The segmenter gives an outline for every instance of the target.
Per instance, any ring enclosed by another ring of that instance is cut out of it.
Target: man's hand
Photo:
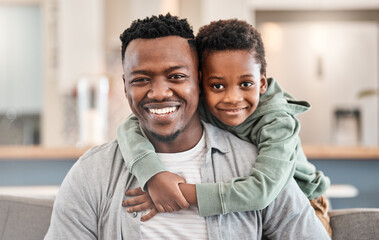
[[[141,221],[146,221],[150,219],[156,215],[157,214],[157,210],[148,194],[149,193],[143,192],[141,188],[137,188],[129,190],[124,193],[128,196],[136,196],[122,202],[122,206],[127,207],[127,211],[130,212],[139,212],[151,209],[151,211],[147,214],[141,217]]]
[[[181,209],[186,209],[190,207],[190,203],[186,199],[182,193],[179,188],[179,183],[186,183],[185,179],[176,174],[168,172],[160,172],[152,177],[147,183],[148,192],[158,212],[170,212],[177,211]]]

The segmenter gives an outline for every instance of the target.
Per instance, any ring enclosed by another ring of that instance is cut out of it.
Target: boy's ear
[[[268,86],[267,78],[266,77],[266,73],[265,73],[261,75],[260,84],[260,95],[264,94],[267,90]]]

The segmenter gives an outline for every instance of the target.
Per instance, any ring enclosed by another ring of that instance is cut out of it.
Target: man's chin
[[[152,137],[158,141],[163,142],[171,142],[175,140],[182,131],[183,130],[179,130],[174,133],[169,135],[161,135],[154,132],[150,132],[150,134]]]

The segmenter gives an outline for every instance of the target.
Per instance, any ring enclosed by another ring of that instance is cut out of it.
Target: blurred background
[[[379,0],[189,0],[0,0],[0,186],[7,191],[13,186],[57,186],[75,161],[88,147],[114,139],[117,127],[130,112],[123,90],[119,34],[135,19],[167,12],[186,18],[192,24],[195,34],[201,26],[213,20],[235,18],[246,20],[260,31],[266,48],[267,76],[276,78],[284,89],[296,98],[309,101],[313,109],[299,117],[302,127],[300,135],[307,155],[316,166],[330,176],[336,188],[329,194],[335,207],[379,207],[379,189],[373,185],[378,178],[379,156]]]

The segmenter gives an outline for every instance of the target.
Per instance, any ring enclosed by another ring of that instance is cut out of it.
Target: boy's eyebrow
[[[208,80],[214,80],[212,79],[217,80],[224,80],[224,78],[222,77],[215,76],[211,76],[206,79]]]
[[[209,80],[226,80],[222,77],[216,76],[210,76],[206,79]],[[252,74],[244,74],[239,76],[241,77],[239,78],[248,78],[246,77],[254,78],[254,75]]]
[[[252,74],[244,74],[240,76],[240,78],[249,77],[254,77],[254,75]]]

